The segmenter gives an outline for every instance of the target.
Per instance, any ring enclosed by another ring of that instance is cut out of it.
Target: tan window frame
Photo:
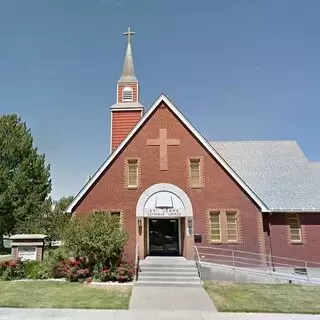
[[[238,216],[236,211],[226,211],[226,232],[227,242],[237,242],[239,237],[238,234]]]
[[[138,186],[138,169],[139,171],[138,164],[138,160],[136,159],[132,159],[128,160],[127,168],[128,170],[128,188],[137,188]]]
[[[210,234],[210,239],[212,243],[216,242],[220,243],[222,239],[221,236],[221,215],[219,211],[210,211]]]
[[[201,187],[201,163],[200,159],[189,159],[190,171],[190,183],[191,187],[197,188]]]
[[[302,233],[301,229],[300,218],[299,214],[289,214],[288,216],[288,220],[290,235],[290,239],[292,243],[301,243],[302,241]]]

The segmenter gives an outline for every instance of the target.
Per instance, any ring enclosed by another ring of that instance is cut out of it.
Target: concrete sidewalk
[[[203,287],[164,287],[134,286],[130,300],[129,309],[132,310],[186,310],[209,311],[216,311],[216,309]]]
[[[291,320],[320,320],[320,315],[283,314],[268,314],[232,313],[219,313],[207,311],[197,311],[187,310],[181,311],[177,310],[173,311],[155,310],[142,311],[130,310],[98,310],[64,309],[24,309],[0,308],[0,320],[70,320],[68,319],[86,320],[90,319],[95,320],[176,320],[264,320],[268,319]]]

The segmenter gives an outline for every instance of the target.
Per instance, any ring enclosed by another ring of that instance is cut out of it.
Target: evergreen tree
[[[39,226],[39,220],[43,216],[51,189],[51,184],[49,166],[45,164],[45,156],[39,153],[37,148],[33,144],[33,139],[30,130],[16,114],[0,116],[0,249],[3,244],[3,235],[5,234],[40,231]]]

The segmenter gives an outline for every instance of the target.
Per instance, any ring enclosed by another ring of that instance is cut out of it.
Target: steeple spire
[[[137,78],[136,78],[134,70],[132,53],[131,46],[131,36],[135,35],[135,32],[131,31],[131,27],[128,27],[128,31],[123,33],[123,35],[128,36],[128,41],[125,59],[122,73],[118,83],[122,83],[126,82],[127,83],[138,82]]]
[[[116,148],[138,122],[143,114],[143,107],[139,102],[139,84],[134,71],[131,47],[131,38],[135,33],[129,27],[127,32],[123,33],[128,39],[127,49],[122,73],[117,85],[117,102],[111,106],[111,130],[110,135],[111,139],[110,144],[111,153]]]

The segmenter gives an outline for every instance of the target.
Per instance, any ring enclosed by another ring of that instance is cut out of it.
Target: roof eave
[[[320,208],[273,208],[269,210],[271,211],[269,212],[274,213],[288,213],[297,212],[295,213],[304,212],[306,213],[309,212],[311,213],[318,212],[320,213]]]

